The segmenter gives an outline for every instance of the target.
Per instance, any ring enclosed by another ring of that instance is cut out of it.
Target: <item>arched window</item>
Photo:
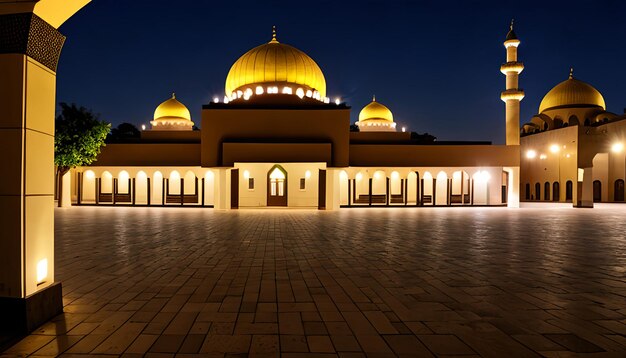
[[[540,183],[536,183],[535,186],[535,199],[537,200],[541,200],[541,185]]]
[[[549,182],[545,182],[544,187],[544,199],[545,201],[549,201],[550,199],[550,186],[551,186]]]
[[[625,200],[624,189],[624,184],[625,184],[624,180],[620,179],[619,179],[615,181],[614,186],[614,201],[618,202],[619,201],[623,202]]]
[[[593,181],[593,201],[596,202],[600,202],[602,197],[601,193],[602,191],[602,185],[600,180],[597,180]]]
[[[526,200],[530,200],[530,195],[531,195],[530,191],[531,191],[530,183],[526,183],[525,186],[525,198]]]
[[[571,180],[570,180],[566,182],[566,201],[571,202],[573,197],[573,184]]]
[[[560,199],[560,186],[559,182],[554,182],[553,185],[553,194],[552,192],[553,197],[553,201],[559,201]]]
[[[590,124],[590,119],[588,118],[586,118],[584,122],[584,126],[589,126]]]
[[[573,115],[569,117],[568,122],[569,125],[579,125],[579,121],[577,116],[575,115]]]

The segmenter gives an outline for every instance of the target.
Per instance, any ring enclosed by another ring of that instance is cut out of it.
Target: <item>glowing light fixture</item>
[[[93,171],[89,170],[87,170],[84,174],[87,179],[94,179],[95,177],[95,173]]]
[[[302,99],[303,98],[305,94],[303,89],[302,88],[298,88],[296,91],[296,95],[300,98]]]
[[[406,127],[403,126],[401,130],[403,131],[401,132],[406,132]]]
[[[142,130],[146,130],[146,125],[144,124],[141,125]]]
[[[264,90],[262,86],[257,86],[255,91],[256,95],[262,95],[264,92]]]
[[[547,155],[543,154],[542,154],[538,157],[542,160],[545,160],[547,157]]]
[[[357,173],[356,178],[356,180],[359,180],[359,182],[362,178],[362,173]]]
[[[243,175],[244,179],[248,179],[250,178],[250,174],[248,170],[245,170],[243,173]]]
[[[567,153],[566,158],[570,158],[570,154],[568,154]]]
[[[36,278],[37,284],[40,284],[44,282],[48,275],[48,261],[45,257],[37,263],[36,270]]]
[[[311,177],[311,171],[307,170],[305,173],[305,178],[308,179]]]
[[[532,150],[528,150],[526,153],[526,157],[529,159],[531,159],[535,158],[537,154],[536,151]]]
[[[624,147],[624,145],[623,144],[618,142],[619,143],[614,143],[611,148],[611,149],[614,153],[618,153],[623,151]]]
[[[399,173],[395,171],[393,173],[392,171],[391,177],[394,179],[398,179],[399,177]]]
[[[214,97],[213,100],[214,103],[219,103],[219,98],[218,97]]]
[[[311,98],[313,96],[313,92],[311,90],[307,90],[305,96]]]
[[[338,105],[340,105],[341,102],[340,98],[336,98],[335,100],[335,104]]]
[[[560,148],[558,145],[554,144],[550,146],[549,149],[551,153],[555,153],[559,152]]]
[[[292,92],[292,88],[290,87],[284,87],[282,91],[283,94],[290,94],[291,96]]]
[[[224,98],[223,102],[227,104],[228,102],[229,104],[230,99],[228,98],[230,97],[224,96]]]

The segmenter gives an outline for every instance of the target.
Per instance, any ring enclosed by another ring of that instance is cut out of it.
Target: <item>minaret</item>
[[[501,66],[501,72],[506,75],[506,90],[501,93],[501,98],[506,104],[506,145],[520,145],[520,102],[524,97],[524,91],[519,88],[519,74],[523,71],[524,66],[521,62],[517,62],[517,49],[520,43],[513,29],[513,21],[512,19],[509,31],[504,42],[507,54],[507,62]]]

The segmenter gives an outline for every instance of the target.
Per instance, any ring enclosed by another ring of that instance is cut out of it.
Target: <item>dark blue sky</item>
[[[567,78],[570,66],[574,67],[576,77],[593,85],[604,95],[609,111],[621,113],[626,105],[626,25],[626,3],[620,0],[572,1],[367,1],[353,2],[331,1],[204,1],[194,0],[162,1],[94,0],[59,29],[68,37],[58,70],[58,101],[74,102],[92,109],[109,122],[148,123],[156,106],[175,91],[179,99],[188,106],[196,124],[200,124],[201,105],[208,102],[216,95],[223,96],[224,84],[230,66],[246,51],[271,39],[271,26],[277,25],[279,41],[295,46],[313,58],[325,74],[328,96],[340,97],[352,106],[352,121],[357,120],[359,110],[371,100],[372,93],[393,111],[396,122],[412,131],[432,133],[440,140],[489,140],[499,144],[504,142],[504,104],[498,99],[506,81],[498,68],[505,60],[505,50],[502,44],[511,18],[515,18],[516,32],[521,40],[520,59],[526,66],[519,84],[527,92],[522,104],[522,122],[526,122],[537,110],[542,97],[550,88]]]

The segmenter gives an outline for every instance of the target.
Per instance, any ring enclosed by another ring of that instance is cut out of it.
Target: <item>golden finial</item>
[[[374,94],[373,97],[372,101],[375,102],[376,102],[376,98]]]
[[[512,19],[510,25],[510,30],[513,30],[514,26],[514,19]]]
[[[573,79],[573,67],[570,68],[569,79]]]
[[[278,43],[276,36],[276,26],[272,26],[272,41],[271,39],[270,43]]]
[[[175,92],[172,92],[172,99],[173,99],[177,98],[175,96]]]

